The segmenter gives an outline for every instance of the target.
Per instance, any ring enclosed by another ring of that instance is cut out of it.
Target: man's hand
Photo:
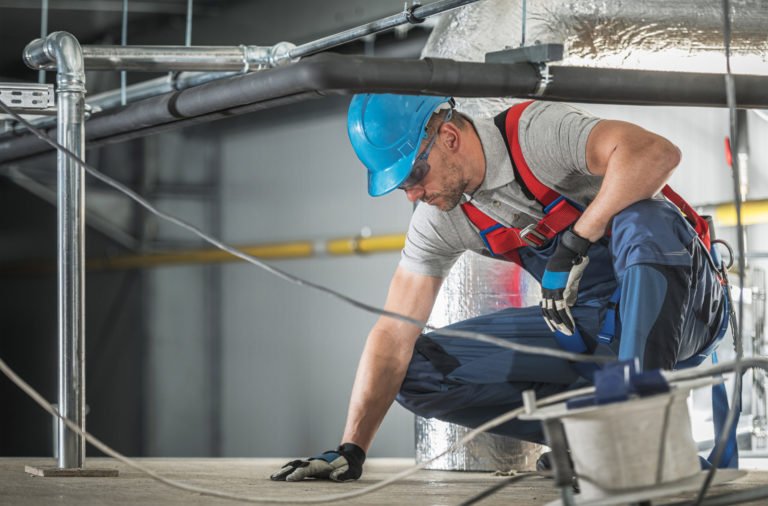
[[[273,481],[299,481],[306,478],[327,479],[339,482],[357,480],[362,474],[362,466],[366,457],[364,450],[353,443],[344,443],[335,450],[327,451],[317,456],[302,460],[294,460],[287,463],[277,472],[270,476]]]
[[[575,323],[569,308],[575,304],[580,280],[589,260],[586,254],[592,242],[577,235],[570,229],[562,233],[559,244],[548,261],[542,280],[542,296],[541,307],[544,319],[553,332],[559,331],[566,335],[572,335],[575,329]]]

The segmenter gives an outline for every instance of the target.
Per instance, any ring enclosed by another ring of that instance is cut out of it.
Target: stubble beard
[[[449,163],[445,183],[440,191],[431,194],[426,196],[422,200],[432,205],[445,212],[450,211],[456,207],[461,201],[463,195],[469,183],[464,177],[461,169],[457,164]]]

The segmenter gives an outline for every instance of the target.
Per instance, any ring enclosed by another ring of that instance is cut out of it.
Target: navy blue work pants
[[[620,359],[638,357],[645,369],[673,369],[676,364],[697,354],[716,339],[724,316],[723,292],[703,246],[677,209],[666,201],[646,200],[632,205],[614,217],[610,236],[595,244],[589,251],[590,262],[581,283],[577,302],[571,311],[589,349],[604,354],[617,354]],[[532,388],[540,398],[590,384],[566,360],[538,355],[525,354],[468,339],[444,336],[439,330],[419,337],[408,370],[397,399],[401,405],[421,416],[435,418],[469,427],[475,427],[522,404],[522,392]],[[538,306],[507,309],[456,323],[446,328],[486,333],[516,343],[561,349],[542,317]],[[608,309],[608,300],[617,287],[621,288],[616,341],[609,347],[598,345],[596,338]],[[492,432],[534,442],[544,442],[539,422],[514,420],[495,428]],[[540,281],[547,259],[558,243],[556,239],[542,249],[526,248],[520,251],[524,267]]]

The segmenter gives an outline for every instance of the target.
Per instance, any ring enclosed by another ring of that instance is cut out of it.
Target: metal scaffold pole
[[[59,151],[57,158],[58,190],[57,210],[58,309],[59,373],[59,406],[63,415],[75,421],[80,427],[85,428],[85,357],[84,312],[84,204],[83,169],[69,157]],[[57,76],[58,118],[57,141],[81,158],[84,156],[84,78],[62,71],[61,66]],[[85,452],[85,441],[59,421],[58,428],[58,468],[80,468],[84,466]],[[73,55],[80,49],[76,40],[67,40],[67,44],[72,46]]]
[[[85,431],[85,330],[84,283],[85,261],[84,170],[71,156],[59,151],[57,157],[58,190],[57,195],[58,346],[59,358],[58,383],[58,407],[60,414]],[[84,159],[85,151],[84,109],[85,83],[84,61],[81,46],[75,37],[65,32],[55,32],[43,39],[37,39],[26,47],[24,55],[26,63],[33,68],[41,68],[55,61],[57,72],[57,142],[80,159]],[[89,475],[83,470],[85,462],[85,440],[66,426],[62,420],[58,420],[57,470],[43,469],[34,474],[57,475],[56,471],[68,470],[68,475]]]

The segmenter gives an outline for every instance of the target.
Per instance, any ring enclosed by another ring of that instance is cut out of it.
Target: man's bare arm
[[[651,197],[659,192],[679,162],[681,155],[679,149],[668,140],[633,124],[620,121],[602,120],[595,126],[589,136],[587,144],[587,163],[590,173],[604,177],[601,189],[595,198],[572,228],[577,235],[593,242],[603,236],[610,221],[616,214],[634,203]]]
[[[374,326],[369,335],[359,363],[352,391],[345,430],[342,443],[355,443],[367,452],[377,430],[400,388],[412,355],[415,342],[422,328],[388,317],[381,317]],[[387,310],[406,315],[421,321],[426,321],[432,309],[443,279],[412,273],[398,266],[391,282],[385,306]]]

